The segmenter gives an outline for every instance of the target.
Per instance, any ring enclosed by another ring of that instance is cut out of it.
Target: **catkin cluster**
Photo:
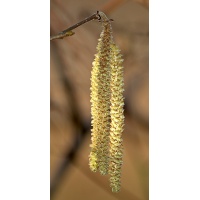
[[[113,40],[112,33],[111,23],[104,13],[100,12],[101,20],[103,29],[100,36],[97,47],[97,53],[94,60],[91,75],[91,105],[92,125],[91,152],[89,156],[89,163],[90,169],[94,172],[99,171],[103,175],[110,174],[110,185],[113,192],[117,192],[120,190],[121,180],[122,154],[123,149],[122,142],[122,135],[124,123],[124,119],[123,108],[124,104],[123,95],[123,68],[122,64],[123,60],[119,48],[115,44]]]

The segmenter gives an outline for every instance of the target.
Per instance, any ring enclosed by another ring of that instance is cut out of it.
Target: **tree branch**
[[[64,37],[71,36],[75,34],[72,30],[78,27],[83,24],[95,19],[100,20],[101,18],[100,13],[99,15],[99,11],[97,11],[97,12],[89,17],[88,17],[85,19],[70,27],[64,30],[56,35],[50,37],[50,41],[56,39],[63,39]]]

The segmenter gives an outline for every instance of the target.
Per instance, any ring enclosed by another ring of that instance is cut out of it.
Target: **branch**
[[[56,39],[63,39],[64,37],[71,36],[75,34],[72,30],[78,27],[83,24],[95,19],[100,20],[101,18],[100,13],[99,15],[99,11],[97,11],[97,12],[89,17],[88,17],[85,19],[72,26],[67,29],[64,30],[56,35],[50,37],[50,41]]]

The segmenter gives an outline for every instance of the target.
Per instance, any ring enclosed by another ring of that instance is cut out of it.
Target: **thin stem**
[[[59,39],[63,39],[65,37],[73,35],[75,33],[72,30],[78,27],[83,24],[95,19],[100,20],[101,18],[100,14],[99,16],[99,11],[97,11],[97,12],[89,17],[88,17],[85,19],[70,27],[64,30],[56,35],[50,37],[50,40]]]

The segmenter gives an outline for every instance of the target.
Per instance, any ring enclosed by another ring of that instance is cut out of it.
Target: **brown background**
[[[51,161],[50,162],[51,200],[77,200],[81,199],[94,200],[112,200],[117,199],[130,200],[147,200],[149,187],[148,183],[149,159],[149,110],[148,106],[149,72],[148,60],[149,52],[148,1],[139,1],[129,0],[125,1],[115,0],[110,1],[100,0],[95,1],[89,0],[51,0],[50,21],[51,36],[59,32],[100,10],[106,13],[108,17],[115,20],[112,24],[114,39],[117,45],[121,48],[124,60],[125,95],[125,129],[123,133],[124,147],[124,152],[122,174],[122,185],[121,192],[117,194],[113,194],[109,186],[109,177],[100,175],[90,171],[88,164],[90,137],[90,75],[98,38],[102,28],[96,20],[83,25],[74,30],[76,35],[60,40],[55,40],[50,42],[51,76],[51,111],[50,115],[51,129]]]

